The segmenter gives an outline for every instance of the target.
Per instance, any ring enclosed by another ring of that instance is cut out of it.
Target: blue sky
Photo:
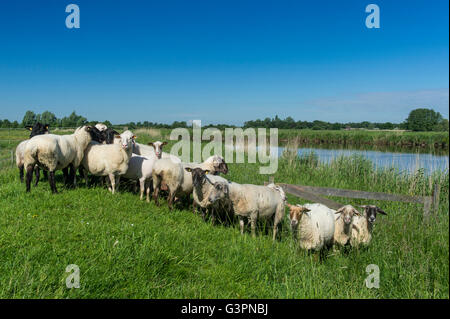
[[[38,113],[48,109],[60,117],[74,110],[90,119],[109,120],[113,123],[133,121],[171,122],[177,120],[201,119],[204,123],[224,123],[239,124],[251,119],[279,116],[292,116],[295,120],[354,121],[403,121],[411,109],[419,107],[432,107],[448,118],[449,89],[449,5],[447,0],[419,1],[244,1],[193,0],[171,1],[99,1],[61,0],[47,1],[0,1],[0,117],[20,121],[28,108]],[[380,7],[381,29],[366,29],[365,6],[374,2]],[[72,2],[80,6],[80,29],[67,29],[65,7]]]

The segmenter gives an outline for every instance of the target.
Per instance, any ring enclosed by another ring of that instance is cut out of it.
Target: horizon
[[[421,0],[406,3],[383,1],[374,2],[380,7],[380,29],[367,29],[364,23],[367,15],[365,8],[369,3],[354,0],[338,3],[333,1],[299,2],[230,1],[225,4],[202,1],[194,3],[175,1],[170,4],[157,2],[118,2],[75,0],[80,9],[80,29],[68,29],[65,24],[67,3],[52,1],[35,1],[28,3],[0,3],[0,33],[2,40],[0,55],[0,118],[20,122],[27,109],[39,113],[49,110],[59,118],[69,115],[73,110],[91,120],[108,121],[116,125],[131,122],[147,121],[168,124],[178,121],[200,120],[205,124],[243,125],[246,121],[278,116],[283,119],[290,116],[296,121],[353,122],[381,122],[402,123],[414,108],[430,108],[449,118],[448,1],[434,1],[433,5]]]

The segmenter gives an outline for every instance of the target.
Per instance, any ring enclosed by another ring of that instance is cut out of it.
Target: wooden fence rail
[[[424,217],[428,218],[432,210],[437,211],[439,202],[440,188],[437,184],[433,187],[433,196],[412,196],[379,192],[370,192],[364,191],[312,186],[285,184],[286,183],[276,183],[277,185],[282,187],[285,192],[302,198],[312,202],[321,203],[331,208],[336,210],[343,206],[342,204],[330,199],[321,196],[331,196],[362,199],[392,201],[421,204],[424,204]],[[274,183],[273,177],[269,177],[269,183]]]

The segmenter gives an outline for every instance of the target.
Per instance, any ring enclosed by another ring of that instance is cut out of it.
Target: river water
[[[404,171],[414,172],[418,169],[423,169],[428,173],[439,170],[442,171],[448,171],[449,167],[449,157],[448,152],[442,154],[405,152],[370,150],[342,149],[329,149],[321,148],[307,147],[298,149],[298,155],[303,156],[313,152],[318,156],[319,161],[327,163],[340,156],[351,156],[355,154],[363,156],[373,162],[375,167],[387,168],[394,167]],[[279,157],[283,152],[285,147],[280,147],[270,150],[272,154],[278,153]]]

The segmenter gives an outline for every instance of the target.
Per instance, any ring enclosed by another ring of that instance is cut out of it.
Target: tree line
[[[290,129],[334,130],[357,128],[364,129],[378,129],[382,130],[403,129],[414,131],[449,131],[449,123],[448,119],[444,119],[441,114],[431,109],[421,108],[411,111],[405,121],[401,123],[384,122],[380,123],[365,121],[361,122],[333,123],[318,120],[314,121],[295,121],[291,116],[281,119],[277,115],[273,118],[269,118],[246,121],[243,126],[244,128],[251,127]],[[18,128],[33,124],[37,122],[48,124],[52,127],[76,127],[84,125],[94,125],[100,121],[89,121],[86,117],[79,115],[74,111],[68,116],[57,118],[55,114],[47,110],[41,114],[37,114],[32,111],[27,111],[24,116],[21,123],[17,121],[12,122],[6,119],[0,121],[0,128]],[[145,128],[186,128],[191,127],[191,124],[185,121],[175,121],[171,124],[158,123],[146,121],[132,122],[114,125],[107,120],[101,122],[108,126],[125,126],[130,129]],[[228,127],[235,127],[234,125],[222,124],[210,124],[203,127],[215,127],[221,129]]]

